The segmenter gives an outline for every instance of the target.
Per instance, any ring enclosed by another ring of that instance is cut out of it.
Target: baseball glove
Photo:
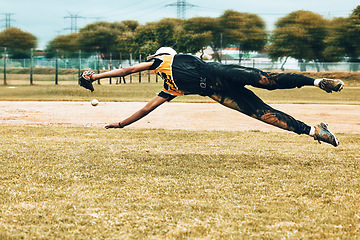
[[[92,83],[94,80],[92,79],[92,75],[96,72],[90,71],[84,71],[81,75],[79,79],[79,82],[80,86],[84,87],[86,89],[90,90],[92,93],[94,90]]]

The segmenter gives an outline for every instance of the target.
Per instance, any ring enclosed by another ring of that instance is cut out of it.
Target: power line
[[[69,16],[65,16],[64,18],[70,18],[71,20],[70,26],[69,28],[65,28],[65,30],[69,30],[72,32],[70,33],[77,32],[78,32],[78,29],[77,20],[81,18],[85,18],[81,16],[80,16],[77,14],[73,14],[69,12]]]
[[[187,0],[177,0],[177,2],[176,3],[168,4],[165,6],[176,6],[177,8],[177,18],[184,19],[186,19],[186,11],[187,7],[196,7],[196,5],[190,4],[185,1]]]
[[[107,18],[115,16],[122,16],[127,14],[131,14],[132,15],[137,12],[144,8],[146,12],[147,11],[150,11],[148,10],[150,6],[154,6],[154,2],[146,2],[151,4],[148,8],[145,4],[144,6],[144,0],[138,0],[140,1],[132,2],[131,4],[124,6],[120,6],[122,7],[118,9],[120,10],[109,11],[105,11],[106,16],[101,18]],[[137,9],[135,12],[132,10],[135,5],[136,7],[136,5],[140,6],[135,9]],[[164,4],[162,3],[156,3],[155,6],[158,7],[158,5]],[[104,15],[104,13],[100,12],[97,12],[97,14]],[[168,0],[164,1],[167,2]],[[142,5],[139,5],[140,4]]]
[[[11,22],[15,20],[11,19],[11,16],[15,14],[13,13],[3,13],[4,16],[5,14],[5,19],[4,19],[0,21],[5,21],[5,28],[10,28],[11,26]]]
[[[340,15],[349,14],[354,10],[346,10],[342,9],[344,10],[336,10],[323,12],[319,12],[312,10],[308,10],[310,11],[321,14],[325,14]],[[276,15],[280,16],[289,14],[291,12],[260,12],[244,11],[246,12],[253,13],[259,15]],[[194,6],[197,8],[203,11],[222,12],[223,12],[228,9],[216,8],[201,6]]]
[[[144,19],[144,17],[151,15],[157,15],[156,12],[158,12],[161,14],[159,15],[160,17],[162,12],[165,7],[165,6],[160,7],[158,6],[164,4],[169,1],[167,0],[166,0],[162,2],[156,5],[157,6],[152,5],[152,7],[150,6],[138,11],[138,15],[133,16],[135,20],[136,19]]]

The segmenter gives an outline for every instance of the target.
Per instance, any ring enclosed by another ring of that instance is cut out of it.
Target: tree
[[[325,42],[326,46],[323,53],[325,61],[334,62],[340,61],[346,54],[344,45],[345,46],[346,46],[348,41],[346,37],[345,28],[346,30],[345,24],[346,26],[346,18],[341,17],[339,18],[335,18],[330,21],[329,26],[329,30],[328,34],[325,39]]]
[[[26,32],[14,27],[11,27],[6,29],[0,33],[0,47],[7,47],[9,52],[12,56],[14,58],[23,58],[31,56],[29,50],[36,47],[37,43],[37,39],[33,34]]]
[[[249,13],[243,13],[232,10],[228,10],[219,18],[220,24],[223,28],[223,45],[232,45],[239,46],[241,50],[246,51],[262,51],[267,41],[267,34],[265,28],[265,23],[258,15]]]
[[[161,46],[167,46],[176,48],[176,36],[178,31],[180,31],[183,20],[179,19],[166,18],[156,22],[150,22],[143,25],[138,26],[133,32],[128,32],[118,37],[118,49],[121,51],[128,52],[132,53],[136,55],[141,54],[145,56],[152,54]]]
[[[130,53],[134,53],[134,49],[135,49],[139,48],[135,41],[135,33],[136,29],[141,25],[137,22],[139,21],[131,20],[125,20],[120,23],[123,23],[127,28],[127,29],[119,35],[117,36],[116,43],[116,50],[121,53],[122,57],[128,58],[130,57]]]
[[[61,52],[62,52],[63,56],[68,57],[72,57],[77,56],[77,52],[80,50],[79,41],[79,33],[70,33],[72,34],[64,35],[59,35],[49,42],[46,48],[46,56],[51,58],[55,55],[57,50]]]
[[[138,21],[134,20],[125,20],[120,23],[124,24],[130,31],[135,31],[138,26],[140,25]]]
[[[180,52],[186,53],[190,53],[194,54],[200,51],[202,51],[205,47],[210,45],[211,41],[211,32],[195,33],[189,32],[187,31],[183,30],[178,33],[177,40],[177,50]]]
[[[128,31],[124,33],[117,37],[117,45],[116,47],[117,51],[121,53],[123,57],[128,58],[129,58],[130,54],[130,53],[134,53],[138,48],[138,44],[136,44],[135,39],[135,33],[130,31]]]
[[[181,31],[182,29],[182,24],[184,24],[184,20],[180,19],[169,18],[165,18],[157,22],[155,22],[155,27],[154,31],[155,37],[155,41],[161,46],[167,46],[177,48],[176,43],[176,39],[177,33]]]
[[[160,46],[160,45],[157,41],[156,31],[157,25],[155,22],[150,22],[140,26],[136,29],[133,36],[131,36],[133,40],[133,44],[131,45],[130,52],[137,55],[140,54],[149,55],[155,52]]]
[[[296,59],[301,63],[304,61],[308,61],[315,60],[313,61],[323,60],[324,58],[323,52],[325,48],[325,39],[327,35],[328,23],[321,15],[308,11],[301,10],[293,12],[277,21],[275,29],[270,39],[271,45],[270,43],[268,52],[271,58],[275,60],[285,57],[292,57]],[[301,70],[305,70],[302,64],[301,66]]]
[[[344,46],[347,54],[354,60],[356,59],[357,60],[360,54],[360,40],[359,42],[360,36],[360,5],[358,6],[357,6],[349,17],[348,19],[348,23],[346,25],[346,30],[348,41],[348,46]]]
[[[79,35],[79,44],[81,49],[85,51],[97,51],[103,54],[107,59],[111,52],[116,52],[118,43],[117,42],[118,37],[124,33],[124,32],[129,31],[128,25],[121,22],[110,23],[108,22],[95,22],[97,23],[90,24],[81,29]]]
[[[355,63],[359,62],[360,50],[360,40],[359,42],[360,36],[360,5],[355,8],[350,16],[342,21],[341,22],[336,30],[337,37],[335,37],[335,45],[343,49],[350,62],[354,62]],[[356,65],[350,70],[357,71],[359,66]]]
[[[208,46],[215,46],[214,42],[217,26],[215,18],[205,17],[195,17],[185,21],[183,25],[183,29],[181,29],[176,37],[177,46],[177,50],[181,52],[187,53],[191,53],[195,54],[196,52],[201,51]]]

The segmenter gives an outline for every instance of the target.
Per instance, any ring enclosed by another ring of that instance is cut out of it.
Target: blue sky
[[[77,27],[80,28],[95,21],[107,21],[112,22],[126,20],[137,20],[142,24],[159,20],[168,17],[177,17],[177,12],[176,7],[165,6],[174,3],[178,0],[66,0],[56,1],[44,0],[0,0],[0,31],[4,30],[6,13],[11,13],[11,26],[16,27],[33,34],[38,38],[38,48],[43,49],[49,41],[60,34],[66,34],[70,33],[71,20],[70,15],[82,17],[77,19]],[[320,14],[327,18],[340,17],[347,17],[360,2],[357,0],[259,0],[252,1],[238,0],[187,0],[186,2],[195,6],[187,8],[186,15],[187,18],[202,16],[219,17],[226,9],[232,9],[241,12],[248,12],[258,14],[266,22],[268,31],[274,28],[274,24],[277,20],[293,11],[300,10],[309,10]]]

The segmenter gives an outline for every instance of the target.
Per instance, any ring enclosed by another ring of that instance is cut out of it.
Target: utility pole
[[[77,20],[81,18],[85,18],[81,16],[80,16],[77,14],[73,14],[69,12],[69,16],[65,16],[64,18],[70,18],[71,22],[70,28],[65,28],[65,30],[70,30],[72,34],[74,32],[78,32],[78,29]]]
[[[6,74],[6,67],[7,53],[7,49],[5,46],[4,51],[4,85],[7,85],[6,79],[7,81]]]
[[[190,4],[185,1],[187,0],[177,0],[177,2],[175,3],[169,4],[165,6],[176,6],[177,8],[177,18],[182,19],[186,19],[186,11],[187,7],[194,7],[197,5]]]
[[[11,19],[11,16],[15,14],[13,13],[3,13],[4,16],[5,14],[5,18],[1,21],[5,21],[5,28],[10,28],[11,26],[11,22],[15,20]]]

